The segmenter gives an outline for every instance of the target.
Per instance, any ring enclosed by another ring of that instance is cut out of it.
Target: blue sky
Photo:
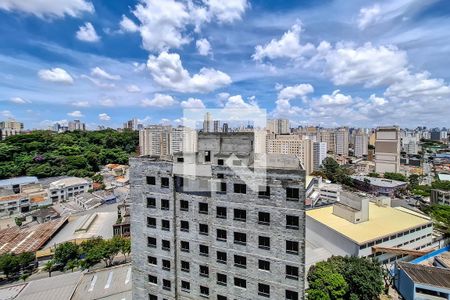
[[[176,0],[105,1],[93,0],[0,0],[0,119],[15,118],[24,122],[26,128],[46,128],[54,122],[81,119],[92,129],[100,125],[119,127],[126,120],[136,117],[146,124],[166,122],[177,124],[183,116],[183,108],[240,108],[257,107],[266,109],[270,117],[290,118],[294,125],[351,126],[369,127],[390,124],[413,127],[421,125],[447,127],[450,113],[450,4],[445,0],[422,1],[418,0],[362,1],[337,0],[305,1],[229,0]]]

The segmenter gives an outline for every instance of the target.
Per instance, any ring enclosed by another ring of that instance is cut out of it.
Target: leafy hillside
[[[81,132],[70,132],[58,134],[47,131],[35,131],[29,134],[16,135],[0,142],[0,178],[27,175],[41,177],[46,177],[63,175],[78,176],[82,177],[91,175],[98,170],[100,166],[110,163],[126,164],[130,155],[134,155],[138,144],[138,133],[129,131],[119,132],[112,130],[105,130],[101,131]]]

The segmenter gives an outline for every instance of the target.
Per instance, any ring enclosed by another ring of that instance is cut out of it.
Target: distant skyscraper
[[[123,128],[125,129],[132,130],[139,130],[139,125],[137,118],[132,118],[134,119],[129,120],[123,124]]]
[[[314,142],[313,145],[313,170],[315,171],[319,169],[323,161],[327,156],[327,144],[324,142]]]
[[[293,154],[298,156],[308,176],[314,169],[314,141],[309,139],[303,139],[297,135],[268,135],[266,141],[266,153],[271,154]]]
[[[207,112],[204,117],[203,128],[203,132],[212,132],[213,130],[213,126],[212,117],[210,112]]]
[[[270,133],[281,134],[286,134],[290,133],[290,127],[289,120],[285,119],[273,119],[267,121],[267,129]]]
[[[162,156],[170,154],[170,138],[171,126],[155,125],[151,125],[144,129],[139,132],[139,140],[140,154],[147,156]]]
[[[158,125],[151,125],[144,129],[139,131],[139,147],[141,155],[150,156],[164,156],[180,152],[189,152],[191,153],[196,151],[197,143],[197,132],[189,128],[180,126],[172,129],[172,126]]]
[[[4,140],[6,137],[15,135],[21,133],[24,127],[23,123],[19,122],[15,121],[17,120],[10,119],[10,120],[0,122],[0,140]]]
[[[213,123],[213,132],[220,132],[221,128],[220,127],[220,121],[218,120],[214,120]]]
[[[400,172],[400,135],[399,128],[395,126],[391,126],[389,127],[378,127],[376,131],[375,156],[375,172],[380,173],[392,172],[396,173]]]
[[[360,157],[367,156],[368,154],[368,138],[367,134],[364,131],[360,130],[355,133],[354,138],[354,156],[356,157]]]
[[[228,127],[228,123],[223,123],[222,130],[222,132],[227,133],[228,133],[229,129]]]
[[[347,156],[348,155],[349,145],[349,131],[347,127],[341,127],[343,128],[338,128],[336,132],[336,154],[339,155]]]
[[[318,141],[323,142],[325,142],[327,145],[327,151],[334,153],[336,153],[336,133],[334,129],[323,129],[319,131],[318,136]]]
[[[75,121],[70,121],[68,125],[68,130],[70,131],[74,131],[78,130],[81,131],[85,131],[86,129],[85,123],[83,123],[79,120],[73,120]]]

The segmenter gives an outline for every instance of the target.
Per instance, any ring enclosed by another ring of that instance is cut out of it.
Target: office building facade
[[[304,186],[305,174],[296,158],[288,155],[268,156],[265,164],[260,164],[260,157],[253,153],[253,136],[248,133],[227,134],[200,134],[197,153],[177,155],[170,161],[147,158],[131,158],[132,238],[133,299],[199,299],[203,298],[223,300],[286,299],[293,300],[304,299]],[[253,172],[251,176],[244,180],[242,174]],[[186,171],[186,165],[188,170],[195,170],[195,176]],[[231,166],[226,162],[232,158]],[[256,183],[256,191],[251,187]]]
[[[400,135],[399,128],[395,126],[391,126],[389,127],[378,127],[376,131],[375,154],[375,172],[382,174],[386,172],[400,173]]]
[[[16,120],[6,120],[8,121],[4,121],[0,122],[0,140],[3,140],[10,136],[16,135],[21,133],[24,127],[23,123],[15,121]]]
[[[273,119],[267,121],[267,129],[269,133],[282,134],[286,134],[290,133],[290,125],[289,120],[285,119]]]

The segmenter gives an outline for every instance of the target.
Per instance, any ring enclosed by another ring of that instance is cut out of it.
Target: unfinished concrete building
[[[254,137],[252,133],[200,133],[197,153],[181,153],[174,156],[172,161],[146,157],[131,159],[131,186],[132,206],[131,223],[132,245],[133,299],[212,299],[225,300],[284,299],[295,300],[304,298],[304,258],[305,226],[304,197],[305,175],[300,163],[295,156],[254,154]]]

